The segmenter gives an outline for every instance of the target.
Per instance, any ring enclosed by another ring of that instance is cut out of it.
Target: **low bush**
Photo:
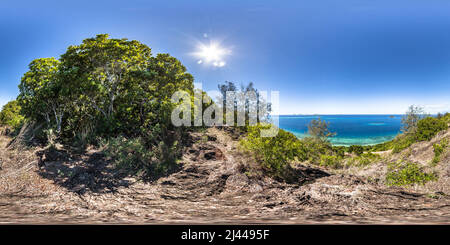
[[[448,113],[443,114],[439,114],[438,113],[437,118],[446,123],[448,124],[446,125],[450,124],[450,113],[446,112]]]
[[[439,132],[448,128],[448,127],[447,123],[443,120],[436,118],[432,117],[428,117],[419,121],[418,124],[416,135],[416,139],[419,141],[425,141],[429,140],[433,137]]]
[[[120,135],[119,137],[113,138],[103,142],[104,153],[107,158],[112,161],[112,162],[116,168],[123,171],[128,175],[135,175],[139,177],[147,179],[150,178],[156,178],[166,174],[173,170],[176,166],[175,157],[171,158],[167,157],[165,152],[169,150],[176,151],[172,148],[176,147],[176,143],[174,146],[170,147],[165,146],[163,142],[153,149],[149,149],[142,138],[136,138],[128,139]]]
[[[342,157],[334,155],[321,155],[320,157],[320,161],[319,165],[322,166],[333,168],[341,168],[342,166]]]
[[[153,156],[153,153],[148,151],[144,143],[141,138],[129,139],[121,136],[119,137],[110,139],[110,140],[104,143],[105,147],[104,154],[105,152],[105,156],[111,160],[116,168],[124,170],[128,173],[133,174],[139,173],[140,174],[147,174],[147,172],[151,166],[151,160]]]
[[[336,150],[328,141],[324,141],[318,140],[315,138],[310,137],[306,137],[301,140],[302,145],[305,150],[305,154],[303,159],[300,159],[304,161],[309,161],[314,164],[320,164],[320,161],[321,155],[339,155],[343,153],[339,151],[341,150]]]
[[[412,145],[412,144],[416,142],[416,141],[413,135],[406,134],[402,134],[395,138],[391,144],[391,148],[393,153],[398,153]]]
[[[431,163],[436,164],[441,160],[441,155],[445,152],[446,152],[449,146],[449,143],[447,139],[442,139],[444,140],[441,140],[440,144],[435,143],[434,145],[433,143],[434,156]]]
[[[364,153],[364,148],[362,146],[358,145],[352,145],[348,148],[348,152],[351,153],[353,152],[354,153],[359,156]]]
[[[398,153],[405,149],[414,143],[419,141],[423,141],[430,140],[439,132],[447,129],[450,122],[450,114],[448,113],[444,115],[438,115],[438,117],[427,117],[419,120],[417,124],[417,128],[411,132],[405,132],[399,135],[394,139],[390,141],[375,145],[363,148],[367,151],[382,151],[391,150],[395,153]]]
[[[347,165],[352,166],[366,166],[378,160],[380,160],[381,157],[379,155],[375,154],[368,152],[370,153],[364,153],[359,156],[356,156],[351,158],[347,161]]]
[[[7,126],[11,127],[14,131],[17,131],[22,126],[24,121],[24,117],[21,113],[21,108],[16,100],[13,100],[4,105],[0,113],[0,125],[3,126]]]
[[[405,163],[393,163],[388,166],[388,172],[386,176],[386,184],[390,186],[394,185],[399,186],[407,185],[418,184],[422,185],[429,181],[433,181],[437,179],[437,175],[433,173],[428,173],[424,172],[422,168],[418,164],[410,162]]]
[[[345,157],[345,154],[347,147],[343,146],[333,146],[333,148],[332,148],[335,154],[340,157],[343,158]]]
[[[264,169],[273,174],[282,177],[282,173],[289,167],[290,162],[296,159],[307,159],[306,150],[299,139],[291,133],[280,129],[278,133],[275,137],[261,137],[261,129],[268,129],[271,125],[263,124],[258,124],[257,126],[248,126],[248,133],[247,137],[241,140],[240,143],[244,150],[252,152],[258,161]]]

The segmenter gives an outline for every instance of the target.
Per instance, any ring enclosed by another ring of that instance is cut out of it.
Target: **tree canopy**
[[[4,105],[0,113],[0,125],[5,126],[9,126],[13,128],[13,129],[17,129],[21,126],[23,121],[24,121],[24,117],[21,113],[21,108],[17,101],[13,100]]]
[[[151,48],[146,45],[134,40],[108,38],[108,34],[102,34],[92,38],[85,39],[80,45],[70,46],[60,59],[50,58],[42,58],[32,61],[29,66],[29,71],[25,73],[19,86],[20,91],[18,101],[26,117],[34,121],[47,124],[47,128],[53,128],[60,138],[68,142],[78,138],[88,142],[93,140],[97,137],[108,137],[119,135],[145,137],[150,145],[157,141],[162,140],[164,132],[175,130],[170,123],[170,112],[175,105],[170,100],[173,93],[180,90],[193,94],[193,78],[179,60],[167,54],[158,54],[152,57]]]

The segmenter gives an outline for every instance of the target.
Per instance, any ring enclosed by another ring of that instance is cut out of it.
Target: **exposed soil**
[[[212,128],[203,133],[192,134],[194,144],[187,149],[181,162],[179,171],[153,182],[145,182],[124,176],[112,168],[98,150],[91,150],[84,154],[76,155],[60,150],[51,151],[38,148],[20,151],[5,148],[11,138],[0,136],[0,223],[205,223],[209,224],[298,223],[450,223],[450,190],[446,189],[434,192],[386,186],[380,182],[372,181],[365,174],[332,173],[327,170],[301,165],[295,167],[298,177],[296,184],[288,184],[279,182],[253,171],[254,160],[239,151],[236,136],[221,130]],[[440,165],[448,165],[448,159]]]

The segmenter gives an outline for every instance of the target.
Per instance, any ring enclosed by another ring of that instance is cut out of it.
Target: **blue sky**
[[[0,9],[0,104],[17,97],[19,80],[33,59],[43,57],[60,57],[69,45],[79,44],[83,39],[102,33],[109,33],[112,37],[138,40],[150,46],[154,54],[162,52],[169,53],[181,60],[206,91],[216,89],[219,82],[228,81],[239,83],[254,82],[259,90],[280,91],[280,114],[359,114],[403,113],[410,104],[423,105],[429,112],[450,111],[450,0],[377,0],[241,1],[146,1],[142,0],[114,1],[79,0],[75,1],[44,1],[1,0]],[[200,58],[192,54],[199,50],[199,44],[207,45],[212,41],[229,53],[222,57],[223,63],[220,67],[205,63],[199,64]]]

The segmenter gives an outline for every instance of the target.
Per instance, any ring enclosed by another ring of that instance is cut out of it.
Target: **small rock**
[[[207,160],[220,160],[224,159],[224,156],[221,150],[217,148],[214,149],[214,150],[204,153],[204,158]]]
[[[226,187],[229,188],[236,189],[240,189],[248,185],[249,181],[248,177],[244,174],[234,174],[236,175],[231,175],[226,181]]]
[[[250,192],[255,193],[261,192],[263,191],[263,187],[261,185],[257,184],[252,184],[249,189]]]

